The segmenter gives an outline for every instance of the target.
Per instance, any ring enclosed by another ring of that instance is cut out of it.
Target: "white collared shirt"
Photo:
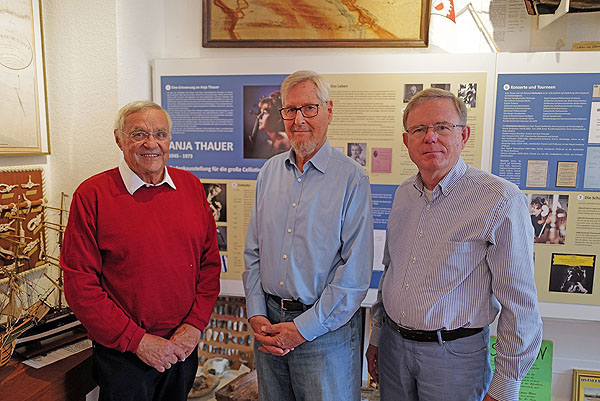
[[[165,183],[175,189],[177,189],[171,178],[168,172],[168,170],[165,165],[164,179],[158,184],[147,183],[144,181],[134,172],[131,169],[127,164],[123,158],[118,167],[122,179],[125,185],[128,192],[132,195],[141,187],[144,186],[148,187],[159,186]]]

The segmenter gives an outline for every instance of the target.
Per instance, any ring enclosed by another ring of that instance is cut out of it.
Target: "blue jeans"
[[[481,332],[471,336],[444,342],[420,342],[405,339],[384,321],[378,351],[378,367],[381,401],[401,400],[406,401],[481,401],[485,395],[491,381],[490,350],[489,327]]]
[[[361,371],[361,331],[362,321],[358,310],[348,323],[336,330],[327,333],[309,342],[305,342],[283,357],[276,356],[259,351],[257,341],[254,346],[254,359],[258,377],[259,401],[360,401]],[[303,312],[281,311],[278,303],[269,298],[267,302],[267,314],[271,323],[290,322]]]

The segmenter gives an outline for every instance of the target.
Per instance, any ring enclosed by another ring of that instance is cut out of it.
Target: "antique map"
[[[267,39],[286,40],[354,40],[418,38],[421,30],[421,1],[407,0],[283,0],[208,0],[210,10],[210,40],[263,40]]]
[[[40,151],[40,133],[38,115],[36,71],[36,47],[33,25],[33,12],[31,0],[0,0],[0,122],[0,153],[16,152]]]

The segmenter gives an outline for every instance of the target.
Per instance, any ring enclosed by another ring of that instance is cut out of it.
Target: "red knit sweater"
[[[136,352],[139,343],[146,332],[168,338],[181,323],[188,323],[202,330],[207,324],[219,290],[220,259],[216,239],[216,228],[201,182],[189,172],[169,167],[169,173],[177,189],[164,184],[157,187],[141,187],[132,195],[128,193],[117,168],[90,177],[81,184],[74,194],[61,254],[66,298],[73,311],[86,328],[90,338],[105,346],[122,351]]]

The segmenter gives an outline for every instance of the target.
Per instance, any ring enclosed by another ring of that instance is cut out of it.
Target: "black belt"
[[[269,294],[266,294],[267,298],[270,298],[276,301],[280,306],[281,310],[288,311],[305,311],[311,308],[314,305],[307,305],[298,300],[288,299]]]
[[[434,331],[414,330],[405,328],[399,325],[395,322],[386,314],[385,319],[390,327],[400,334],[404,338],[410,340],[422,342],[438,342],[438,331]],[[465,337],[471,336],[480,332],[484,329],[482,328],[459,328],[452,330],[439,330],[442,341],[449,341]]]

